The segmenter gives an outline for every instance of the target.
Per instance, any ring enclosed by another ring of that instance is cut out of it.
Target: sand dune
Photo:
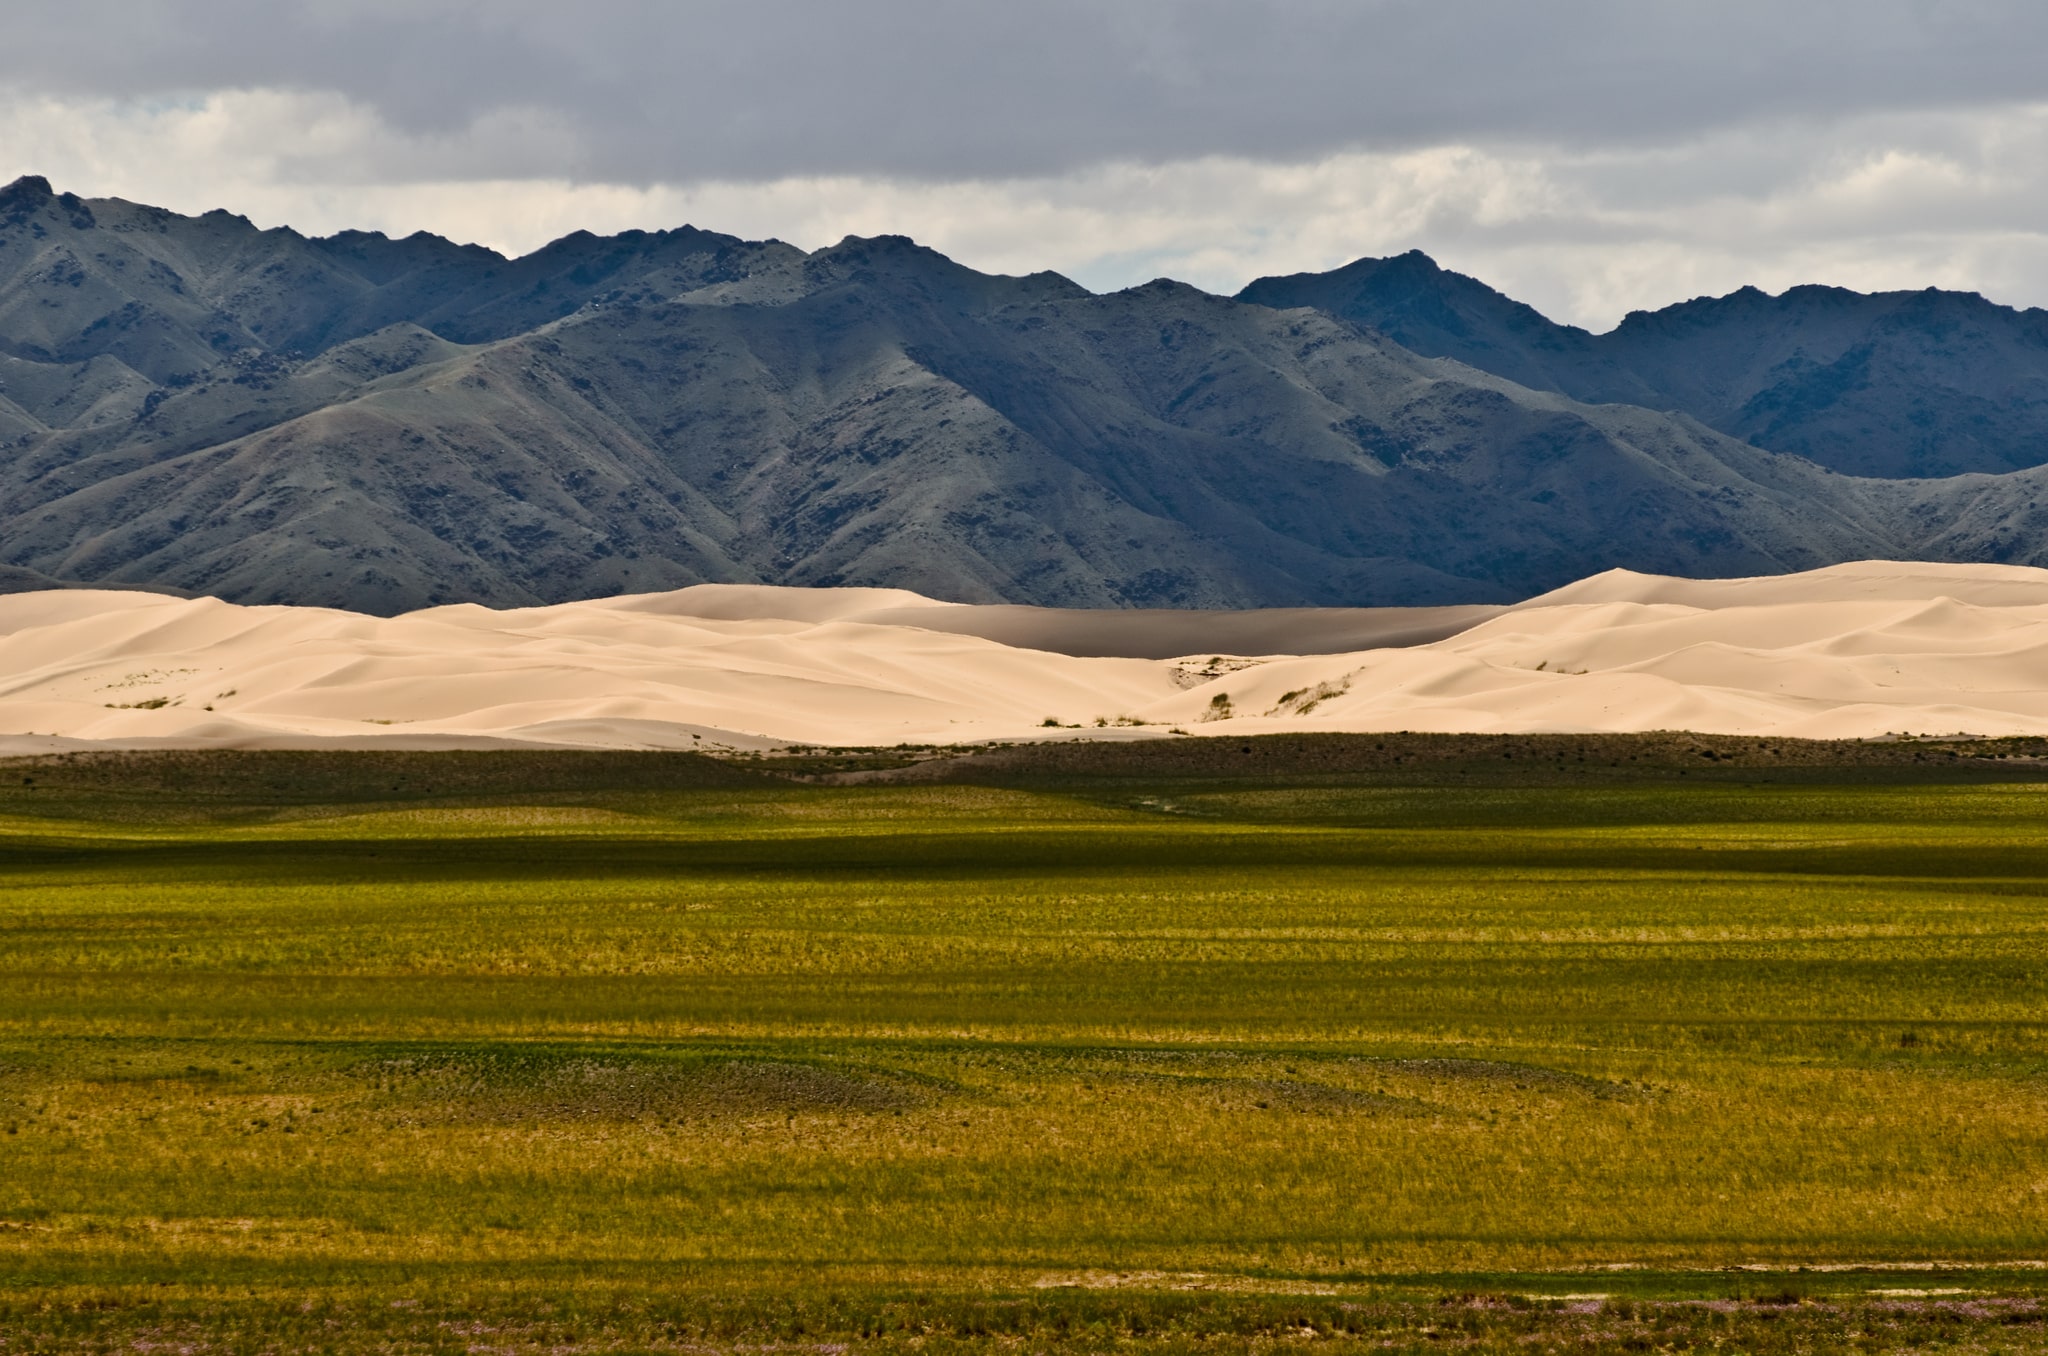
[[[1199,652],[1239,654],[1334,654],[1387,646],[1424,644],[1447,637],[1509,609],[1496,605],[1422,607],[1261,609],[1240,611],[1085,609],[944,603],[902,590],[861,589],[819,590],[798,588],[712,585],[653,596],[650,606],[673,613],[715,619],[763,618],[855,621],[879,625],[907,625],[1079,657],[1171,658]]]
[[[1157,736],[1175,728],[1194,736],[1299,730],[1586,731],[1669,729],[1827,737],[2048,732],[2048,570],[1864,561],[1791,576],[1705,582],[1610,571],[1509,609],[1346,610],[1229,614],[1077,614],[945,604],[898,590],[813,590],[718,586],[503,612],[464,604],[385,619],[325,609],[246,606],[133,592],[66,590],[0,596],[0,749],[154,745],[479,747],[505,744],[681,748]],[[1286,642],[1287,654],[1232,654],[1244,638]]]

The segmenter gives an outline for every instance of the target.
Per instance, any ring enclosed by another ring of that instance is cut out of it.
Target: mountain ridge
[[[1255,304],[1313,307],[1382,333],[1425,356],[1452,358],[1532,387],[1596,403],[1624,403],[1688,413],[1726,434],[1856,475],[1921,479],[2023,469],[2048,460],[2048,311],[2004,306],[1972,293],[1927,289],[1867,294],[1812,283],[1773,296],[1753,286],[1629,314],[1602,335],[1555,322],[1475,279],[1447,270],[1418,250],[1386,259],[1362,259],[1329,272],[1257,279],[1236,295]]]
[[[1508,602],[1613,565],[1671,574],[1765,574],[1872,556],[2042,560],[2040,471],[1923,482],[1860,479],[1730,436],[1687,413],[1575,400],[1448,357],[1423,356],[1337,310],[1261,305],[1162,280],[1100,296],[1057,274],[983,275],[903,236],[851,237],[816,252],[697,230],[570,235],[518,260],[431,237],[265,231],[222,211],[195,218],[19,181],[0,192],[0,564],[35,578],[393,612],[459,600],[518,606],[714,582],[903,587],[954,601],[1088,607],[1217,608]]]

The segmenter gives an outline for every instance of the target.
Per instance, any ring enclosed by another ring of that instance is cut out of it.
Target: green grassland
[[[1843,762],[1606,744],[1502,759],[1499,744],[1388,748],[1351,759],[1245,744],[1260,769],[1147,766],[1147,755],[1067,754],[937,768],[910,756],[717,762],[680,755],[231,755],[42,760],[0,766],[0,1353],[170,1344],[217,1350],[831,1347],[1220,1350],[1336,1339],[1437,1349],[2048,1349],[2048,767],[1975,752]]]

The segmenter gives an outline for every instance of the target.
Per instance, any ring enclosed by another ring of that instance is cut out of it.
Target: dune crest
[[[1103,614],[1039,615],[945,603],[897,590],[811,590],[716,586],[500,612],[467,604],[381,618],[330,609],[238,606],[213,599],[79,589],[0,596],[0,749],[22,752],[79,745],[486,747],[497,745],[656,748],[864,745],[1041,738],[1235,735],[1295,730],[1533,732],[1671,730],[1815,737],[2048,733],[2048,570],[1867,560],[1791,576],[1689,581],[1612,570],[1512,608],[1129,615],[1113,635]],[[1284,640],[1293,654],[1232,654],[1226,638]],[[1178,658],[1155,658],[1162,647],[1210,633],[1218,643]],[[1077,653],[1004,642],[1018,633]]]

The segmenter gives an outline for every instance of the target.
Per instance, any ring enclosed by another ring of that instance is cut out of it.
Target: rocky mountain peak
[[[24,175],[0,189],[0,211],[24,207],[32,208],[42,206],[54,201],[56,195],[49,179],[39,175]]]
[[[2048,313],[1996,305],[1975,294],[1933,290],[1865,295],[1838,287],[1798,286],[1774,296],[1754,286],[1631,314],[1605,335],[1560,324],[1481,283],[1411,255],[1362,260],[1325,273],[1260,279],[1239,296],[1266,305],[1311,306],[1377,331],[1424,355],[1451,358],[1531,387],[1597,403],[1622,403],[1683,412],[1724,433],[1854,475],[1928,477],[2014,470],[2048,461]]]

